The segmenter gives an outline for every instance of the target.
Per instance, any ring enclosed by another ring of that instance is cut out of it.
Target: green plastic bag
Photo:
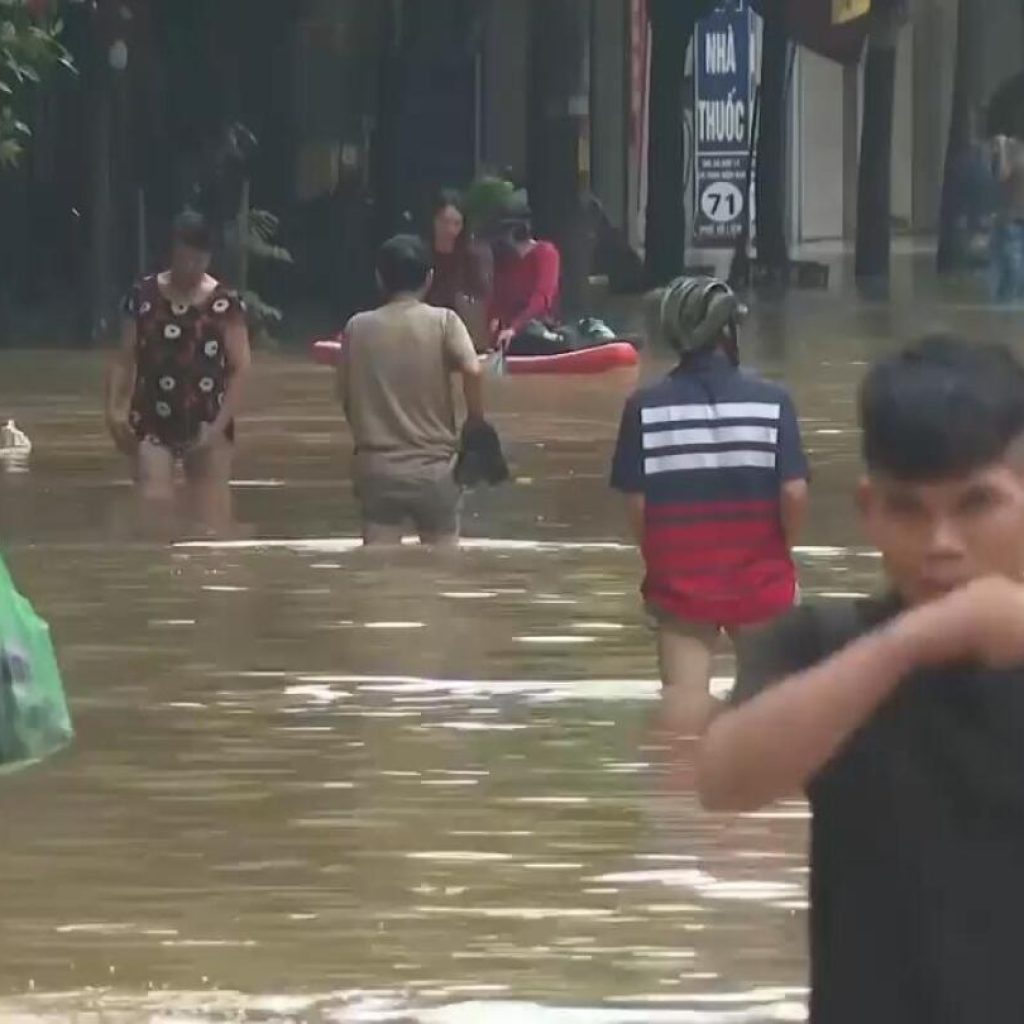
[[[47,623],[37,615],[31,604],[17,591],[4,563],[0,557],[0,773],[6,773],[26,767],[55,753],[71,742],[73,731],[63,686]]]

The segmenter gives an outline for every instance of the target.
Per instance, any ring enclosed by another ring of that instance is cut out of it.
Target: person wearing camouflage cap
[[[804,517],[808,495],[808,467],[793,403],[785,389],[739,368],[738,329],[748,310],[725,282],[711,277],[682,277],[649,298],[648,331],[679,354],[679,365],[663,379],[639,389],[625,404],[613,464],[610,484],[625,496],[630,521],[644,557],[646,571],[641,593],[656,629],[665,711],[672,725],[688,735],[701,733],[715,709],[709,690],[712,654],[723,630],[733,637],[788,610],[796,598],[796,575],[791,552]]]
[[[717,278],[702,276],[678,278],[665,288],[652,293],[648,300],[648,332],[682,355],[699,352],[721,344],[738,363],[738,356],[735,348],[737,327],[747,317],[748,309],[738,298],[729,285]]]
[[[560,294],[561,254],[554,242],[535,239],[532,227],[532,213],[526,193],[518,190],[506,198],[497,212],[491,234],[494,248],[494,278],[489,311],[489,320],[496,347],[508,354],[514,341],[533,320],[545,326],[557,323]]]

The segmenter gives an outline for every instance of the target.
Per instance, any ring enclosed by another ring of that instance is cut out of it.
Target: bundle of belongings
[[[620,340],[616,332],[600,319],[593,317],[586,317],[573,324],[550,326],[539,320],[530,320],[510,343],[505,354],[515,356],[541,356],[561,354],[598,346]],[[638,348],[639,342],[629,339],[634,346]]]
[[[42,760],[63,748],[71,741],[73,732],[64,690],[47,623],[37,615],[31,604],[17,591],[1,558],[0,561],[0,773],[11,772]]]
[[[463,426],[460,449],[454,471],[455,482],[464,488],[471,488],[484,484],[494,486],[510,480],[510,473],[497,432],[491,424],[484,420],[468,420]]]

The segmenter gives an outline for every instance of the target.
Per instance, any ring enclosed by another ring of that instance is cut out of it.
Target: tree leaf
[[[16,166],[23,152],[23,148],[19,142],[13,139],[5,139],[0,136],[0,167],[5,167],[10,168]]]

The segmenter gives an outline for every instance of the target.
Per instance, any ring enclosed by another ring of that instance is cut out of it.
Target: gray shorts
[[[411,521],[418,534],[438,537],[453,536],[459,533],[462,491],[449,470],[437,476],[389,476],[369,474],[356,479],[354,486],[364,523],[388,527],[400,527]]]

